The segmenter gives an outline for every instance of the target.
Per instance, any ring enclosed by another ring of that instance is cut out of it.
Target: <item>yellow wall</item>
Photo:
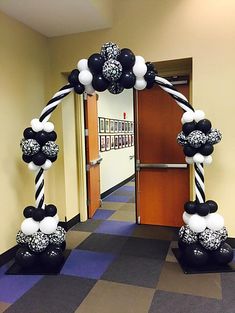
[[[113,28],[109,29],[48,39],[10,18],[0,13],[0,46],[1,126],[0,182],[1,202],[0,254],[15,244],[15,235],[20,225],[24,206],[34,203],[34,176],[22,161],[18,143],[22,136],[22,130],[27,127],[31,119],[37,116],[45,103],[65,82],[62,72],[68,72],[76,66],[78,60],[99,51],[101,45],[107,41],[117,42],[122,47],[129,47],[135,54],[144,56],[146,60],[159,61],[193,57],[193,78],[192,98],[194,107],[203,109],[215,127],[220,128],[223,134],[223,140],[215,150],[213,164],[206,169],[206,196],[215,200],[220,204],[220,212],[224,217],[230,236],[235,237],[234,221],[235,217],[232,201],[234,190],[235,164],[233,158],[235,151],[235,140],[232,126],[235,112],[234,100],[235,34],[235,2],[231,0],[120,0],[114,2],[114,17]],[[60,156],[49,172],[49,178],[46,182],[48,193],[47,202],[54,202],[58,207],[61,220],[67,215],[70,219],[79,208],[66,208],[65,185],[66,172],[64,173],[63,141],[66,136],[61,133],[66,121],[62,123],[63,113],[60,107],[53,116],[56,126],[60,148]]]
[[[235,229],[234,224],[235,216],[234,209],[231,204],[234,191],[234,185],[235,165],[234,161],[235,143],[235,136],[232,128],[235,111],[234,100],[234,76],[235,60],[234,56],[235,46],[235,2],[231,0],[144,0],[120,0],[114,2],[114,20],[112,29],[89,32],[50,39],[50,52],[52,56],[52,75],[55,88],[59,88],[61,82],[60,73],[68,71],[76,67],[77,61],[82,58],[86,58],[93,53],[99,51],[101,45],[107,41],[117,42],[122,47],[130,47],[135,54],[144,56],[146,60],[159,61],[191,57],[193,58],[193,79],[192,97],[194,107],[203,109],[206,113],[208,118],[212,120],[214,126],[219,128],[223,134],[223,141],[215,149],[213,164],[206,168],[206,191],[208,199],[212,198],[218,202],[220,207],[220,212],[224,217],[230,236],[235,236]]]
[[[21,153],[19,145],[24,128],[28,127],[32,118],[37,116],[44,104],[49,86],[49,65],[48,42],[46,38],[31,30],[22,24],[0,13],[0,87],[1,91],[0,138],[1,145],[0,162],[0,200],[1,198],[0,254],[15,245],[15,236],[19,228],[23,218],[22,211],[26,205],[34,204],[34,175],[27,169],[27,165],[21,161]]]

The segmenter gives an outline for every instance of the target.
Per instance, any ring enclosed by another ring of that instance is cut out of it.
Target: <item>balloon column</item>
[[[205,201],[204,186],[204,175],[203,164],[210,164],[212,160],[211,153],[215,150],[213,146],[221,140],[221,134],[217,129],[213,129],[209,120],[205,119],[204,113],[199,110],[194,111],[185,96],[178,92],[168,80],[160,77],[151,62],[146,62],[142,56],[135,56],[133,52],[127,48],[120,49],[115,43],[109,42],[102,46],[100,52],[92,54],[88,59],[81,59],[78,63],[76,69],[72,70],[68,78],[68,84],[64,86],[55,94],[42,111],[39,118],[31,120],[31,126],[24,130],[21,146],[23,154],[22,159],[28,164],[28,168],[35,172],[35,206],[29,206],[25,208],[23,213],[25,218],[21,225],[21,229],[17,234],[16,239],[20,247],[16,254],[16,262],[24,268],[32,267],[37,263],[50,268],[58,266],[64,260],[62,251],[65,246],[65,230],[58,225],[57,209],[53,204],[45,205],[44,200],[44,171],[48,170],[56,160],[59,148],[55,141],[57,136],[54,130],[54,125],[49,121],[51,114],[65,97],[72,91],[78,94],[90,95],[107,90],[113,94],[119,94],[125,89],[133,88],[137,90],[142,90],[146,88],[151,88],[156,84],[168,93],[185,112],[182,118],[182,132],[177,136],[178,143],[182,145],[186,158],[187,163],[194,164],[195,178],[196,200],[187,202],[185,206],[185,211],[183,217],[186,225],[181,228],[179,244],[187,261],[194,265],[204,265],[211,256],[214,261],[222,264],[227,263],[231,260],[231,248],[225,243],[227,233],[222,216],[217,213],[217,205],[213,200]]]

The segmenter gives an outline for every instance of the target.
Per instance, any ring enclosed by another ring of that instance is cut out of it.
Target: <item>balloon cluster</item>
[[[188,164],[197,163],[201,163],[210,164],[212,161],[212,154],[214,150],[213,144],[214,145],[220,142],[222,138],[222,136],[219,130],[212,128],[211,122],[207,119],[205,119],[205,115],[203,111],[199,110],[194,111],[196,112],[185,112],[183,115],[181,120],[183,125],[182,130],[177,137],[177,142],[183,146],[183,151],[186,157],[186,161]]]
[[[60,226],[58,226],[59,219],[57,213],[57,209],[54,205],[50,204],[43,209],[30,206],[26,207],[23,212],[25,219],[21,225],[21,230],[17,233],[16,240],[20,247],[16,254],[16,262],[23,267],[29,267],[35,265],[36,262],[41,263],[47,267],[55,267],[63,262],[63,250],[65,247],[65,230]]]
[[[155,77],[157,73],[152,62],[145,62],[144,58],[140,56],[135,56],[131,50],[127,48],[120,49],[115,43],[109,42],[102,46],[100,53],[94,53],[87,59],[82,59],[78,62],[77,67],[79,69],[74,69],[69,75],[68,80],[71,86],[73,86],[76,93],[81,94],[85,91],[89,94],[92,94],[96,91],[102,92],[108,89],[111,94],[119,94],[125,89],[136,88],[134,89],[141,90],[147,88],[152,88],[155,82]]]
[[[186,225],[182,226],[179,232],[179,239],[178,243],[183,255],[183,259],[190,265],[199,267],[211,263],[226,264],[232,261],[233,257],[233,249],[225,242],[228,236],[227,230],[224,225],[224,219],[220,214],[216,213],[218,206],[216,202],[212,200],[209,200],[204,203],[199,203],[196,201],[189,201],[184,204],[185,211],[183,214],[183,219]]]
[[[52,164],[52,162],[56,161],[59,148],[55,142],[57,135],[54,129],[54,125],[50,122],[42,123],[37,119],[33,119],[31,122],[31,127],[26,128],[23,133],[24,138],[22,139],[20,144],[23,153],[22,157],[24,161],[28,164],[29,169],[35,171],[39,169],[40,167],[46,170],[50,168]]]

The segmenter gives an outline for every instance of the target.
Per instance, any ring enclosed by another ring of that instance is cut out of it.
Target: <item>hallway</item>
[[[134,182],[130,182],[104,199],[102,206],[91,220],[75,225],[67,234],[67,247],[71,252],[60,274],[56,276],[4,276],[5,267],[0,269],[0,312],[15,313],[150,313],[210,313],[234,313],[235,299],[234,293],[235,281],[235,273],[192,275],[183,274],[170,249],[176,246],[177,230],[172,228],[142,225],[135,225]]]

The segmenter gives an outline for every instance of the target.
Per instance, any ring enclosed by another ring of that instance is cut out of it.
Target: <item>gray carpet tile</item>
[[[85,232],[93,232],[101,225],[103,221],[101,220],[89,219],[85,222],[81,222],[75,225],[71,230],[75,231],[76,230],[82,231]]]
[[[234,313],[235,311],[235,273],[222,273],[221,275],[222,295],[223,313]]]
[[[144,287],[155,288],[157,284],[160,274],[162,266],[163,261],[161,260],[153,259],[149,258],[137,257],[123,255],[119,257],[113,262],[102,276],[101,279],[120,283],[135,285]]]
[[[46,276],[26,293],[17,301],[4,312],[9,313],[73,313],[84,299],[95,284],[97,280],[90,279],[86,279],[77,277],[60,275],[61,276]]]
[[[101,252],[118,253],[121,249],[125,243],[127,241],[128,237],[122,236],[118,236],[107,234],[105,234],[93,233],[76,248],[80,249]]]
[[[127,240],[121,251],[121,254],[136,256],[141,257],[146,257],[160,259],[164,260],[166,257],[170,243],[171,242],[161,240],[138,238],[132,237]]]
[[[222,310],[222,304],[220,300],[212,299],[208,298],[189,295],[175,293],[162,291],[156,291],[153,298],[151,306],[148,313],[171,313],[169,312],[176,313],[228,313]]]

